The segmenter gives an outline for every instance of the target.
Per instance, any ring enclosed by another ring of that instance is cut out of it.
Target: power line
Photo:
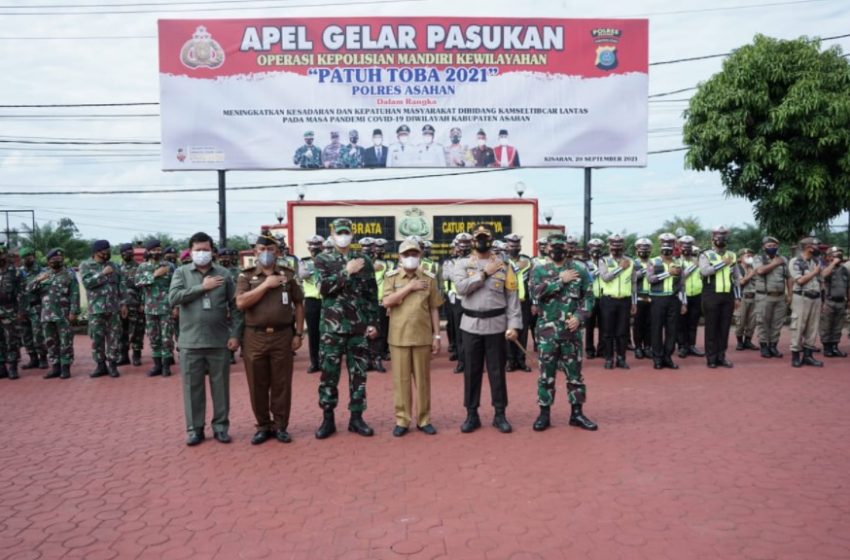
[[[70,8],[74,9],[85,8],[103,8],[146,7],[167,6],[172,7],[182,5],[234,4],[257,3],[265,3],[272,2],[280,4],[283,0],[202,0],[198,1],[186,0],[182,0],[177,2],[154,2],[132,3],[110,3],[86,4],[47,4],[20,6],[21,5],[0,5],[0,9],[57,9]]]
[[[766,7],[771,7],[829,1],[831,0],[788,0],[784,1],[779,1],[757,4],[751,4],[732,6],[725,6],[710,8],[700,8],[665,11],[653,12],[621,16],[624,17],[649,16],[674,15],[693,13],[714,12],[732,10],[748,9]]]

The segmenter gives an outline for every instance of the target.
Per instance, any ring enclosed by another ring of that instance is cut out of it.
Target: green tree
[[[684,142],[687,146],[686,166],[693,169],[719,171],[727,195],[745,198],[754,203],[755,218],[762,229],[787,242],[795,241],[815,228],[826,227],[831,219],[850,206],[850,64],[837,46],[822,51],[819,41],[805,38],[788,41],[757,35],[752,44],[739,48],[725,60],[722,70],[700,85],[685,113]]]
[[[28,246],[35,250],[38,256],[43,257],[51,249],[57,247],[64,249],[67,258],[73,264],[90,257],[90,243],[80,237],[79,231],[71,218],[61,218],[58,223],[49,222],[41,226],[37,226],[33,232],[31,232],[22,246]]]
[[[187,248],[188,248],[188,238],[174,238],[169,234],[161,232],[158,232],[153,234],[137,235],[132,242],[134,245],[143,246],[149,241],[155,239],[160,241],[163,249],[170,246],[175,248],[178,252],[178,253]]]

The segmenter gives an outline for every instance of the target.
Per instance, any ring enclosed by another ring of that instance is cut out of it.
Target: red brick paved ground
[[[297,362],[290,446],[272,440],[257,448],[248,444],[253,430],[242,365],[233,371],[231,446],[209,440],[194,449],[185,447],[179,377],[147,379],[142,368],[125,368],[122,379],[89,379],[88,338],[78,337],[73,379],[45,381],[28,372],[19,382],[1,381],[2,447],[0,454],[0,558],[152,558],[166,560],[185,558],[410,559],[688,558],[799,559],[850,558],[850,419],[850,360],[829,360],[827,368],[792,370],[786,360],[761,360],[755,352],[729,353],[738,366],[732,370],[710,370],[691,357],[678,372],[656,372],[632,358],[632,371],[605,372],[597,359],[586,369],[590,401],[585,410],[602,427],[594,434],[566,426],[568,410],[560,377],[552,430],[535,434],[535,374],[509,373],[511,436],[490,428],[491,410],[482,409],[486,428],[470,435],[460,434],[462,377],[451,374],[445,355],[435,364],[433,418],[440,433],[433,438],[415,431],[400,439],[392,438],[391,381],[388,375],[370,374],[368,420],[378,431],[370,440],[343,431],[323,442],[311,435],[321,419],[315,402],[317,377],[305,374],[304,351]]]

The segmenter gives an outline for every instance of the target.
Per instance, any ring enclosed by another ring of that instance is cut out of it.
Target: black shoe
[[[44,355],[39,355],[38,369],[48,369],[49,367],[49,363],[46,354]]]
[[[176,363],[172,355],[171,357],[166,357],[162,359],[163,367],[168,366],[172,366]]]
[[[189,433],[186,443],[187,446],[196,446],[200,444],[205,438],[203,431],[197,431],[197,430]]]
[[[678,350],[678,356],[683,359],[688,357],[689,353],[688,348],[680,346]]]
[[[646,355],[643,348],[638,346],[635,350],[634,355],[636,359],[643,359],[647,356]]]
[[[466,419],[460,428],[462,433],[470,433],[480,428],[481,426],[481,422],[477,410],[473,409],[470,409]]]
[[[676,370],[680,368],[678,365],[672,361],[671,357],[668,356],[663,359],[663,367]]]
[[[603,368],[607,370],[615,369],[614,368],[613,360],[609,359],[606,359]]]
[[[230,352],[230,363],[231,365],[235,365],[237,362],[234,352]]]
[[[171,377],[171,372],[170,367],[173,363],[173,359],[163,359],[163,363],[161,371],[161,377]]]
[[[834,343],[832,346],[833,353],[833,357],[847,357],[848,355],[847,353],[842,351],[838,348],[837,343]]]
[[[585,351],[585,357],[588,359],[595,359],[597,356],[596,350],[593,348],[587,348]]]
[[[732,362],[727,359],[726,359],[725,355],[721,355],[718,361],[718,365],[723,367],[726,368],[733,368],[734,366]]]
[[[273,436],[273,432],[270,430],[259,430],[254,435],[251,440],[251,445],[259,445],[267,441]]]
[[[760,343],[759,349],[760,351],[760,356],[763,358],[771,358],[773,357],[770,351],[768,343]]]
[[[119,361],[118,360],[117,365],[121,366],[126,365],[130,365],[131,361],[130,363],[129,351],[122,351]]]
[[[55,364],[48,373],[43,376],[44,379],[48,379],[59,378],[61,374],[60,364]]]
[[[312,374],[320,371],[320,369],[318,366],[314,365],[310,365],[307,370],[308,375],[309,374]]]
[[[630,341],[628,344],[627,342],[626,350],[630,351],[634,351],[635,350],[635,346]]]
[[[162,375],[163,362],[162,358],[153,358],[154,366],[145,374],[149,377],[158,376]]]
[[[418,430],[423,432],[428,435],[436,435],[437,432],[433,425],[429,423],[423,426],[417,426]]]
[[[834,357],[834,355],[832,349],[832,344],[830,343],[824,343],[824,347],[823,354],[824,357],[829,358]]]
[[[737,343],[735,349],[737,351],[743,351],[745,348],[744,344],[743,337],[738,336],[737,338],[736,336]]]
[[[464,364],[462,361],[458,361],[458,362],[453,371],[454,372],[452,373],[459,374],[463,373],[464,369]]]
[[[98,378],[107,375],[108,371],[105,362],[97,362],[96,369],[88,375],[92,378]]]
[[[512,430],[512,426],[507,420],[505,416],[504,410],[497,410],[493,420],[492,425],[498,429],[502,433],[510,433]]]
[[[392,435],[395,437],[401,437],[405,435],[408,431],[408,428],[403,426],[396,425],[392,431]]]
[[[768,347],[770,354],[774,357],[778,358],[782,358],[784,354],[780,352],[777,347],[777,343],[771,343]]]
[[[533,369],[524,362],[518,364],[518,368],[522,371],[527,372],[531,372],[532,370]]]
[[[550,427],[550,406],[541,406],[539,414],[533,425],[533,431],[543,431]]]
[[[120,373],[118,369],[117,368],[117,363],[113,361],[110,361],[107,368],[109,377],[115,378],[120,377]]]
[[[517,370],[518,368],[515,362],[511,361],[509,361],[506,366],[505,371],[508,372],[512,372]]]
[[[363,420],[361,412],[352,412],[349,423],[348,428],[350,432],[356,433],[362,436],[369,437],[373,435],[374,433],[373,429]]]
[[[621,369],[626,369],[626,370],[630,369],[629,365],[628,365],[624,356],[618,356],[616,362],[616,366]]]
[[[365,371],[367,372],[371,371],[375,371],[374,361],[370,358],[367,362],[366,368]]]
[[[34,369],[37,368],[39,363],[38,358],[35,354],[29,354],[29,362],[21,365],[21,369],[24,370]]]
[[[711,369],[716,369],[718,366],[717,362],[713,361],[708,361],[707,363],[707,367]]]
[[[458,355],[455,353],[451,353],[448,358],[450,362],[454,362],[458,360]]]
[[[232,439],[226,431],[218,431],[213,434],[214,439],[219,442],[225,444],[231,443]]]
[[[374,370],[380,373],[386,373],[386,369],[384,367],[382,363],[382,359],[378,358],[375,362],[374,366]]]
[[[62,379],[67,379],[71,377],[70,368],[70,364],[61,364],[60,369],[60,376],[58,376]]]
[[[792,367],[797,368],[801,368],[803,364],[801,359],[800,352],[798,351],[793,351],[793,349],[791,353],[792,355],[792,359],[791,363]]]
[[[381,354],[381,359],[384,361],[391,361],[391,356],[389,352],[384,352],[386,353]]]
[[[752,337],[745,337],[743,347],[744,345],[744,349],[749,350],[759,350],[759,348],[755,346],[752,342]]]
[[[690,346],[688,349],[689,354],[694,356],[697,357],[704,357],[705,355],[706,354],[695,346]]]
[[[8,378],[11,380],[15,380],[19,379],[18,370],[18,366],[17,362],[10,362],[8,365]]]
[[[822,352],[822,348],[818,347],[814,347],[810,350],[814,353],[818,353]]]
[[[135,366],[140,366],[142,362],[141,359],[141,351],[137,351],[135,349],[132,353],[132,365]]]
[[[336,432],[335,419],[333,410],[323,410],[323,421],[319,428],[315,431],[315,437],[318,439],[324,439]]]
[[[589,431],[595,431],[599,428],[595,423],[585,416],[583,415],[582,406],[581,404],[572,405],[572,412],[569,420],[569,424]]]
[[[282,443],[291,443],[292,439],[291,437],[285,429],[277,429],[275,432],[275,436],[278,441]]]
[[[654,359],[653,362],[653,369],[658,370],[660,370],[664,368],[662,360],[658,359]]]
[[[812,355],[813,349],[804,349],[803,354],[802,364],[811,366],[816,367],[822,367],[824,362],[815,359]]]

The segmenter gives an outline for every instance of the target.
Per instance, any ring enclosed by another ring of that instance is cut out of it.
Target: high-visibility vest
[[[703,290],[703,283],[701,275],[698,269],[698,259],[694,257],[693,262],[691,262],[685,258],[682,262],[683,266],[683,276],[687,273],[689,268],[693,266],[694,268],[685,279],[685,291],[687,296],[690,297],[696,296],[701,294]]]
[[[637,291],[639,295],[648,295],[650,291],[650,285],[648,279],[648,267],[653,265],[653,261],[652,257],[645,263],[637,259],[633,262],[635,266],[639,265],[642,267],[647,268],[646,272],[643,276],[641,281],[638,287]]]
[[[725,266],[716,270],[715,275],[706,276],[704,282],[705,286],[712,286],[714,293],[731,293],[732,289],[731,266]],[[728,250],[722,255],[712,250],[707,250],[705,253],[710,264],[714,267],[721,263],[725,257],[731,257],[735,262],[735,254]]]
[[[317,281],[316,272],[310,276],[303,279],[303,283],[302,286],[305,298],[312,298],[321,299],[320,293],[318,288]]]
[[[600,278],[602,291],[602,295],[618,298],[630,297],[632,293],[632,282],[631,280],[632,272],[631,267],[628,271],[624,271],[619,274],[612,280],[607,282],[602,279],[600,270]],[[616,269],[619,265],[617,260],[611,257],[605,257],[605,262],[608,269]]]
[[[649,284],[648,278],[647,276],[645,282],[649,287],[649,293],[653,296],[668,296],[674,293],[673,288],[675,277],[673,276],[667,276],[661,283]],[[674,260],[668,264],[660,257],[656,257],[650,261],[649,266],[655,267],[661,265],[665,272],[669,273],[669,268],[672,266],[679,266],[679,263]]]
[[[526,263],[524,267],[520,268],[519,263],[512,260],[509,262],[513,266],[518,282],[518,294],[520,301],[525,301],[526,297],[526,276],[531,267],[531,260],[526,258]]]

